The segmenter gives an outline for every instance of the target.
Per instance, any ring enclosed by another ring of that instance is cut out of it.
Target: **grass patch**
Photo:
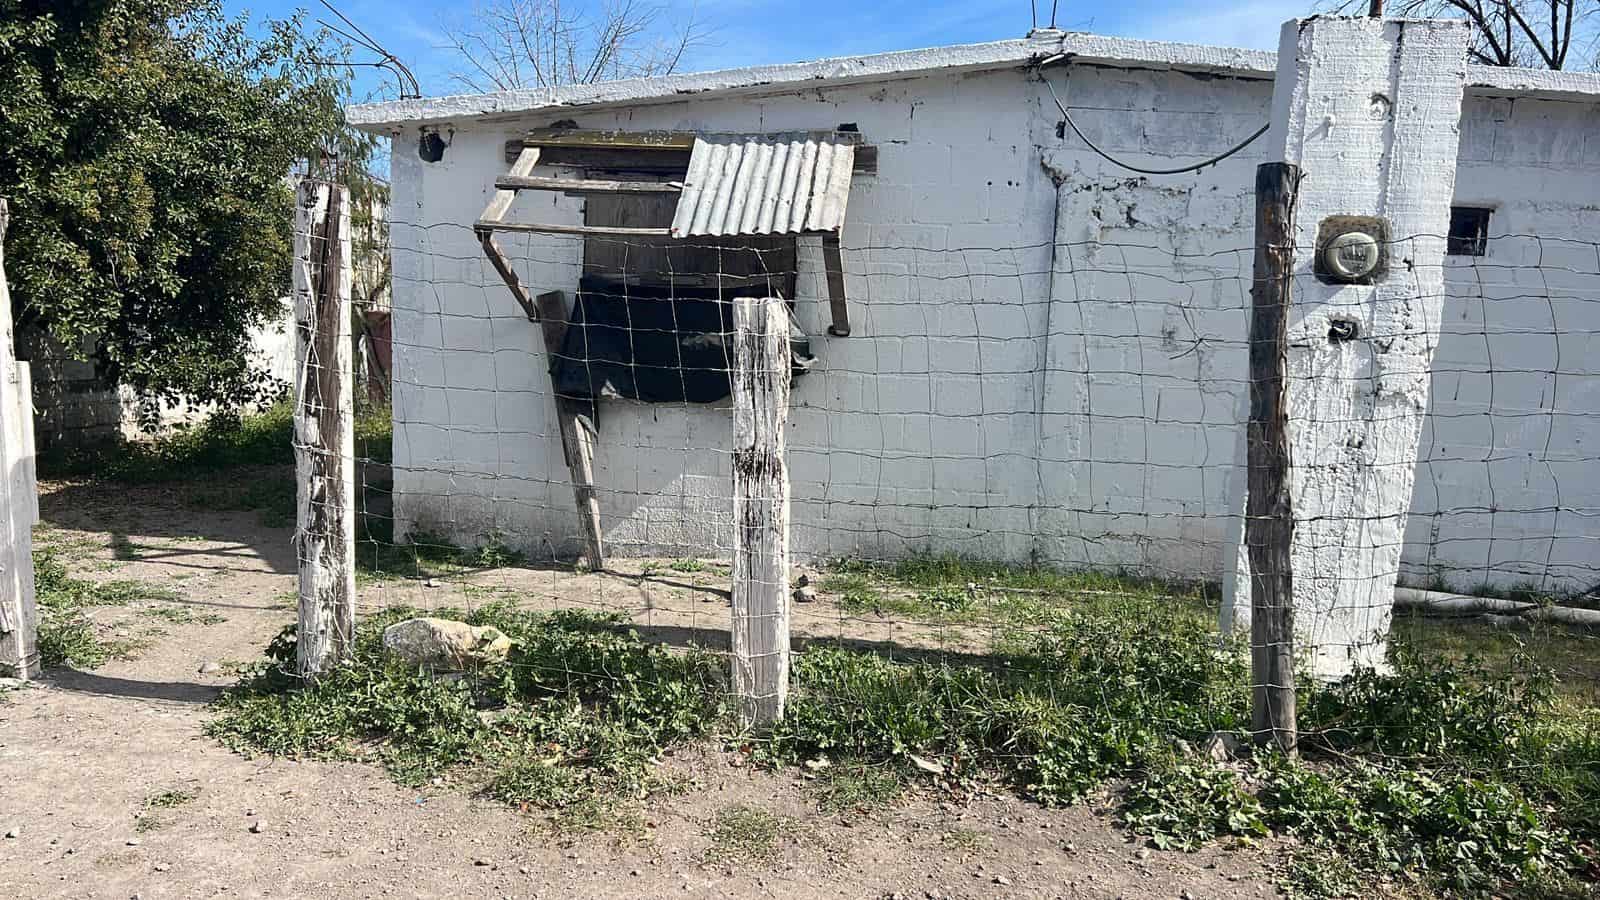
[[[158,814],[161,811],[176,809],[189,803],[198,797],[198,790],[172,789],[148,796],[135,819],[135,830],[140,833],[146,833],[163,827],[167,824],[166,819]]]
[[[268,527],[288,527],[295,521],[295,499],[292,402],[287,398],[259,412],[219,411],[198,424],[177,427],[153,439],[121,441],[42,454],[38,462],[41,478],[86,478],[121,484],[173,484],[175,498],[185,506],[212,510],[257,511],[262,524]],[[385,406],[361,406],[354,422],[356,457],[383,465],[392,461],[392,417]],[[238,477],[242,470],[250,477]]]
[[[387,529],[391,521],[373,522],[363,515],[357,541],[357,577],[370,582],[398,578],[438,578],[455,576],[488,569],[525,566],[527,560],[522,553],[507,546],[501,535],[493,533],[484,536],[477,546],[467,547],[459,546],[444,538],[424,533],[415,534],[405,543],[396,543]]]
[[[221,472],[242,467],[293,466],[293,403],[286,398],[259,412],[218,411],[197,424],[177,427],[154,439],[111,442],[97,446],[41,454],[38,467],[43,478],[89,477],[126,484],[144,484],[188,480],[202,474]],[[356,412],[355,431],[357,456],[382,463],[392,461],[392,420],[387,406],[364,406]]]
[[[1209,592],[1190,586],[1174,597],[1158,583],[974,568],[934,561],[896,570],[834,569],[829,578],[863,578],[855,587],[900,591],[931,606],[939,596],[972,596],[974,584],[1017,586],[1024,604],[994,625],[1000,653],[880,656],[842,645],[814,644],[793,659],[787,716],[764,734],[740,735],[724,703],[728,674],[722,660],[697,650],[680,653],[642,642],[621,620],[568,613],[535,615],[492,603],[470,620],[497,626],[516,642],[509,665],[452,684],[388,666],[376,648],[380,627],[409,612],[394,611],[362,622],[354,661],[308,690],[295,691],[269,667],[222,699],[212,731],[240,750],[375,757],[407,783],[449,770],[490,796],[589,828],[624,819],[639,798],[664,790],[652,761],[670,746],[707,737],[727,738],[765,766],[804,766],[814,772],[818,805],[829,811],[871,809],[913,784],[952,793],[1000,783],[1043,805],[1062,805],[1109,796],[1125,827],[1164,848],[1193,849],[1215,841],[1290,835],[1298,855],[1281,877],[1300,894],[1372,893],[1380,883],[1409,892],[1533,894],[1579,890],[1600,831],[1600,713],[1560,686],[1563,676],[1509,643],[1492,666],[1463,644],[1450,651],[1398,634],[1388,674],[1365,671],[1332,686],[1305,679],[1299,698],[1303,756],[1220,764],[1188,749],[1215,732],[1242,734],[1249,724],[1248,659],[1243,646],[1218,642]],[[738,840],[744,826],[712,825],[717,846]],[[292,642],[274,648],[275,665],[292,658]]]
[[[227,621],[226,617],[216,613],[208,612],[198,613],[188,607],[165,605],[146,607],[139,610],[140,615],[173,624],[182,625],[192,624],[209,625],[221,624]]]
[[[890,767],[866,765],[858,763],[846,763],[828,766],[821,771],[814,785],[814,791],[819,806],[823,811],[831,813],[863,812],[886,807],[898,799],[905,792],[906,778],[904,774]]]
[[[383,627],[419,612],[400,608],[370,617],[359,624],[353,660],[307,690],[294,690],[295,681],[281,672],[295,658],[292,628],[272,644],[268,663],[223,696],[209,731],[237,750],[285,755],[378,759],[398,781],[414,785],[454,769],[484,794],[527,809],[542,811],[561,824],[595,825],[618,819],[632,802],[667,786],[654,772],[653,760],[669,745],[708,734],[725,720],[726,671],[716,657],[699,651],[678,653],[644,642],[618,618],[574,613],[533,614],[493,603],[465,617],[472,623],[497,626],[516,643],[507,663],[458,682],[435,678],[390,662],[380,650]]]
[[[964,857],[974,855],[986,849],[989,845],[989,841],[986,835],[974,829],[957,826],[952,828],[941,835],[941,845],[960,854]]]
[[[53,551],[36,549],[33,554],[36,599],[38,608],[38,648],[42,665],[58,666],[70,661],[79,668],[94,669],[114,659],[129,659],[147,646],[155,632],[136,638],[119,638],[110,636],[108,629],[90,618],[89,609],[124,606],[137,602],[170,600],[174,595],[166,589],[128,580],[97,582],[72,577]]]
[[[706,862],[768,863],[777,857],[780,842],[792,829],[792,823],[786,818],[759,807],[743,804],[735,804],[720,810],[708,825],[704,832],[711,842],[703,857]]]

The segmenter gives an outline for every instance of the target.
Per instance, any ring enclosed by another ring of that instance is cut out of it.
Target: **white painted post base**
[[[1284,24],[1267,157],[1298,165],[1304,173],[1295,214],[1296,238],[1286,386],[1290,456],[1289,487],[1294,525],[1291,553],[1297,649],[1315,675],[1336,679],[1358,666],[1383,666],[1396,581],[1444,296],[1443,262],[1454,181],[1469,29],[1461,20],[1390,20],[1321,17]],[[1327,216],[1380,216],[1389,223],[1388,273],[1373,284],[1327,284],[1313,273],[1319,223]],[[1226,581],[1224,626],[1249,632],[1250,584],[1247,558],[1237,543],[1226,560],[1239,573]],[[1354,323],[1354,338],[1334,339],[1344,323]],[[1241,515],[1246,507],[1241,489],[1235,503]]]

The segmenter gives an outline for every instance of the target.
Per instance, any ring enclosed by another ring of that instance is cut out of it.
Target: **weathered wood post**
[[[9,221],[8,201],[0,197],[0,675],[29,679],[39,674],[40,662],[37,646],[37,614],[31,548],[31,529],[36,517],[36,500],[32,485],[31,418],[24,424],[21,410],[31,410],[31,397],[22,396],[15,362],[11,305],[4,267],[3,244]]]
[[[1259,743],[1273,742],[1286,752],[1294,752],[1297,741],[1293,626],[1294,618],[1291,558],[1293,523],[1288,483],[1290,456],[1284,386],[1287,364],[1287,327],[1291,297],[1295,196],[1301,174],[1297,166],[1282,162],[1261,164],[1257,169],[1255,251],[1249,336],[1248,492],[1245,533],[1251,582],[1253,730]]]
[[[738,298],[733,301],[732,403],[734,408],[733,495],[734,530],[732,612],[732,680],[742,724],[757,727],[782,717],[787,691],[789,660],[789,489],[786,460],[785,431],[790,385],[788,309],[780,298]]]
[[[1266,157],[1299,167],[1302,173],[1290,235],[1294,303],[1287,324],[1287,363],[1284,386],[1294,632],[1297,654],[1317,677],[1337,678],[1359,666],[1384,666],[1395,588],[1444,298],[1443,262],[1453,190],[1469,30],[1461,20],[1395,20],[1321,17],[1284,24]],[[1254,605],[1249,542],[1240,528],[1224,618],[1238,630],[1248,626]],[[1258,497],[1240,496],[1236,509],[1254,516]],[[1252,465],[1248,492],[1256,490]]]
[[[296,386],[294,425],[297,483],[297,525],[295,541],[299,572],[297,668],[300,675],[311,681],[332,668],[349,653],[354,629],[355,570],[354,507],[353,371],[350,305],[352,274],[349,197],[346,187],[307,179],[297,186],[295,257],[293,270],[296,331]]]

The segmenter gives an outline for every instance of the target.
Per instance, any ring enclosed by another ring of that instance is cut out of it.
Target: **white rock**
[[[473,626],[454,620],[427,617],[406,620],[390,626],[384,630],[383,645],[388,655],[409,665],[444,671],[462,671],[506,659],[511,647],[510,639],[493,626]]]

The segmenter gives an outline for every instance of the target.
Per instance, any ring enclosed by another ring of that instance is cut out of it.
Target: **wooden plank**
[[[497,189],[495,196],[490,201],[481,217],[483,221],[498,222],[503,219],[515,199],[516,189]],[[507,175],[511,177],[522,177],[530,175],[540,159],[540,149],[534,145],[521,148]]]
[[[790,644],[789,597],[789,486],[786,463],[785,428],[789,402],[790,374],[787,307],[780,297],[734,299],[733,370],[731,374],[734,423],[733,465],[734,529],[732,624],[732,679],[741,722],[746,728],[767,725],[782,717],[787,693]]]
[[[690,131],[672,131],[654,130],[640,131],[561,129],[546,128],[530,130],[522,140],[522,144],[543,147],[570,147],[639,150],[691,150],[698,133]]]
[[[831,335],[839,337],[848,337],[851,333],[845,290],[844,270],[842,260],[842,250],[838,233],[823,235],[822,245],[832,321],[828,329]]]
[[[596,179],[579,179],[533,176],[522,177],[507,175],[496,179],[496,188],[511,190],[521,190],[525,189],[559,191],[574,194],[679,194],[682,190],[682,184],[677,182],[624,181]]]
[[[486,255],[494,268],[513,293],[514,298],[522,308],[530,321],[538,321],[538,312],[516,273],[511,263],[495,240],[492,233],[480,232],[480,242]]]
[[[607,171],[636,172],[659,172],[665,174],[682,174],[687,171],[691,150],[686,147],[682,149],[654,149],[644,153],[634,149],[619,149],[611,147],[555,146],[546,145],[542,148],[541,162],[548,165]],[[862,144],[857,146],[853,163],[853,174],[874,175],[878,172],[878,149],[876,145]],[[505,144],[505,158],[507,163],[515,162],[526,145],[522,139],[512,139]]]
[[[1245,536],[1251,575],[1252,607],[1251,632],[1253,704],[1252,729],[1259,744],[1274,743],[1286,753],[1294,753],[1298,742],[1294,666],[1294,611],[1291,557],[1294,526],[1288,480],[1290,459],[1285,388],[1288,351],[1287,329],[1294,258],[1294,206],[1301,172],[1297,166],[1282,162],[1261,164],[1257,169],[1255,255],[1249,335],[1250,412],[1247,429],[1248,485]]]
[[[552,224],[507,223],[484,220],[479,220],[473,228],[480,233],[496,231],[581,235],[605,235],[627,237],[670,236],[670,230],[666,228],[633,228]]]
[[[594,486],[594,457],[597,438],[594,402],[562,396],[555,392],[555,373],[558,357],[564,344],[568,315],[564,292],[553,291],[540,294],[537,299],[537,311],[550,368],[552,388],[562,440],[565,461],[568,466],[581,528],[584,550],[580,563],[598,572],[604,565],[604,551],[598,498]]]
[[[296,337],[296,393],[294,423],[297,487],[297,523],[295,543],[299,572],[297,672],[310,683],[329,671],[349,654],[353,637],[355,592],[353,386],[350,298],[352,275],[349,196],[346,187],[307,179],[299,183],[294,270]]]
[[[0,675],[27,680],[39,675],[40,661],[37,645],[38,612],[36,606],[31,533],[36,514],[36,498],[27,496],[30,490],[23,460],[25,439],[19,410],[24,402],[16,379],[11,302],[5,276],[3,246],[9,219],[8,201],[0,197],[0,373],[0,464],[4,474],[0,476]]]

